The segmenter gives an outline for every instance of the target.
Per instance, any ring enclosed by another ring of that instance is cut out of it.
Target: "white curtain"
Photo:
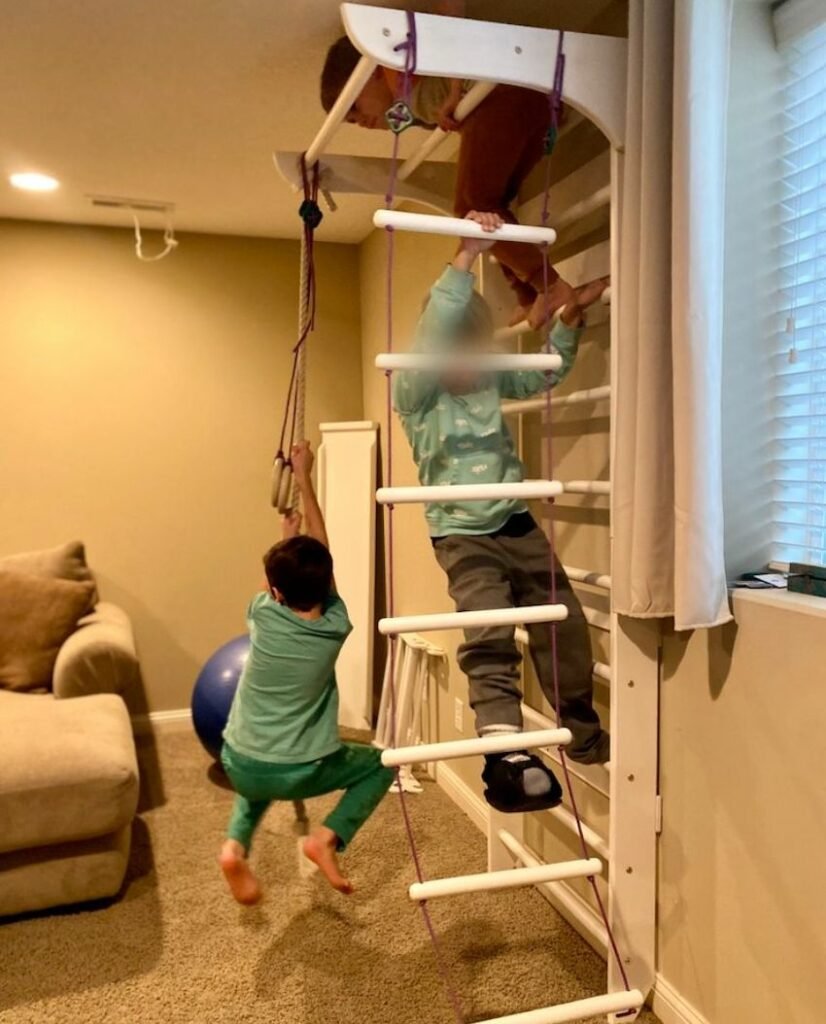
[[[677,629],[714,626],[730,619],[724,567],[721,444],[721,376],[725,151],[728,68],[732,0],[630,0],[628,117],[622,191],[619,293],[619,348],[614,463],[614,535],[613,600],[617,612],[637,617],[674,616]]]

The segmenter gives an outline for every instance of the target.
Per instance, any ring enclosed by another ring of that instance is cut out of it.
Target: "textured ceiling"
[[[0,92],[4,102],[0,125],[0,216],[118,225],[130,222],[124,212],[92,208],[88,195],[119,196],[175,203],[174,225],[180,230],[297,238],[296,199],[272,168],[271,151],[304,149],[323,119],[317,96],[318,74],[325,50],[341,29],[337,3],[325,0],[35,0],[4,4],[0,18]],[[623,4],[617,0],[469,0],[468,15],[493,20],[610,31],[620,24]],[[375,199],[344,196],[335,215],[326,217],[319,236],[330,241],[357,241],[367,233]],[[362,155],[388,155],[389,135],[344,125],[329,150]],[[62,186],[52,194],[24,194],[9,187],[6,176],[14,170],[31,170],[53,174]],[[402,137],[404,148],[411,149],[422,135],[416,129]],[[419,3],[416,9],[433,10],[433,4]]]

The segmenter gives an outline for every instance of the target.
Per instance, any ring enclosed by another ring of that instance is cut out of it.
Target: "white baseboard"
[[[680,994],[662,975],[657,974],[651,1002],[653,1011],[659,1018],[663,1024],[709,1024],[711,1023],[680,995]]]
[[[438,785],[469,818],[483,834],[487,837],[488,819],[488,806],[482,797],[475,793],[447,763],[439,762],[436,769],[436,780]],[[674,989],[672,985],[661,976],[657,975],[651,999],[652,1008],[663,1024],[711,1024]]]
[[[191,723],[191,709],[187,707],[178,709],[163,711],[154,711],[147,714],[132,716],[133,731],[137,734],[143,734],[151,731],[156,728],[177,723]]]

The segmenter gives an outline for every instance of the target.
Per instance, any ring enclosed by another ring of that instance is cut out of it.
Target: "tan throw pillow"
[[[20,553],[0,558],[0,571],[10,569],[48,578],[78,581],[94,581],[94,577],[86,562],[85,549],[82,541],[72,541],[47,549]],[[97,600],[97,593],[94,589],[87,611],[91,611]]]
[[[14,570],[0,569],[0,687],[15,690],[30,690],[50,686],[54,664],[60,647],[75,629],[79,620],[88,611],[95,589],[93,581],[76,582],[39,576]]]

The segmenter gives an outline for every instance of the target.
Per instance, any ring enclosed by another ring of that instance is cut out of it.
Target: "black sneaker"
[[[487,787],[484,792],[485,800],[496,810],[506,813],[522,813],[553,808],[561,803],[563,794],[560,784],[553,772],[535,755],[522,751],[504,754],[486,755],[482,779]],[[541,792],[535,792],[537,775],[532,779],[525,779],[526,772],[540,772],[548,786],[543,786]]]

